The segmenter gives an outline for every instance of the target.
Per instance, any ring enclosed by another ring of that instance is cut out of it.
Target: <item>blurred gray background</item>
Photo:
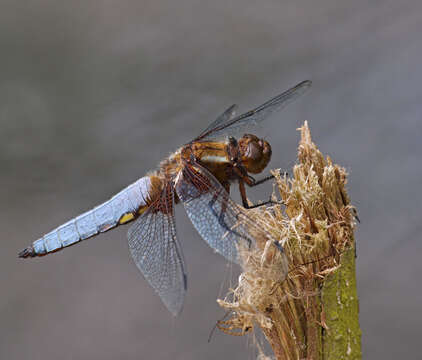
[[[289,171],[294,160],[299,135],[296,129],[307,119],[318,147],[350,171],[349,191],[363,221],[356,233],[358,244],[358,285],[364,359],[394,359],[403,354],[415,359],[420,356],[421,299],[421,161],[422,5],[420,1],[306,1],[302,0],[226,1],[77,0],[69,1],[34,0],[24,1],[0,0],[0,197],[1,201],[0,306],[0,359],[253,359],[255,355],[245,337],[237,338],[216,333],[211,344],[206,343],[211,328],[223,313],[214,300],[226,290],[228,265],[198,237],[181,207],[177,209],[178,232],[183,245],[189,273],[189,289],[182,315],[174,321],[139,273],[128,254],[124,227],[47,257],[26,261],[17,258],[17,252],[56,226],[103,201],[143,175],[179,145],[192,139],[234,101],[245,111],[302,80],[313,79],[314,87],[304,97],[267,121],[262,133],[273,145],[272,167]],[[253,200],[267,198],[271,184],[248,193]]]

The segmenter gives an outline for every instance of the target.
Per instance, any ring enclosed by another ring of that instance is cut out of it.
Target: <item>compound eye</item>
[[[266,144],[264,144],[263,149],[263,155],[266,156],[271,156],[272,153],[271,148],[268,143]]]
[[[253,142],[250,142],[248,146],[248,157],[252,159],[253,160],[260,160],[262,156],[262,147],[261,147],[257,144]]]

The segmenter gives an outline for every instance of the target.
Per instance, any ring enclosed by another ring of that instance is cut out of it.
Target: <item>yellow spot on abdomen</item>
[[[126,213],[128,214],[124,214],[120,219],[119,222],[120,224],[124,224],[134,219],[134,214],[132,213]]]

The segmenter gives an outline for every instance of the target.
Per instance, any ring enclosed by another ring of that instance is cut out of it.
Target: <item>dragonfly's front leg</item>
[[[264,205],[273,204],[278,204],[278,202],[273,201],[271,198],[267,201],[261,202],[250,206],[246,195],[245,183],[243,180],[239,179],[239,189],[242,201],[242,205],[247,209],[251,209],[259,207]]]
[[[246,173],[246,171],[243,171],[237,167],[234,167],[235,171],[239,178],[239,191],[242,199],[242,203],[245,208],[250,209],[270,204],[280,204],[280,202],[273,201],[271,198],[267,201],[252,205],[249,205],[246,194],[245,183],[250,187],[254,187],[274,178],[274,175],[270,175],[260,180],[256,180],[251,176]]]
[[[252,177],[246,174],[246,177],[250,179],[250,181],[249,182],[245,182],[247,183],[249,187],[253,187],[261,184],[267,181],[275,178],[274,174],[273,176],[272,174],[267,176],[262,179],[258,180],[256,180]],[[281,172],[280,170],[280,176],[286,176],[289,174],[286,172]]]

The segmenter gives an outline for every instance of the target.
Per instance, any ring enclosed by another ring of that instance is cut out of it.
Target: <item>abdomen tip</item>
[[[21,258],[35,257],[36,255],[32,246],[30,246],[24,249],[20,252],[19,251],[18,257]]]

